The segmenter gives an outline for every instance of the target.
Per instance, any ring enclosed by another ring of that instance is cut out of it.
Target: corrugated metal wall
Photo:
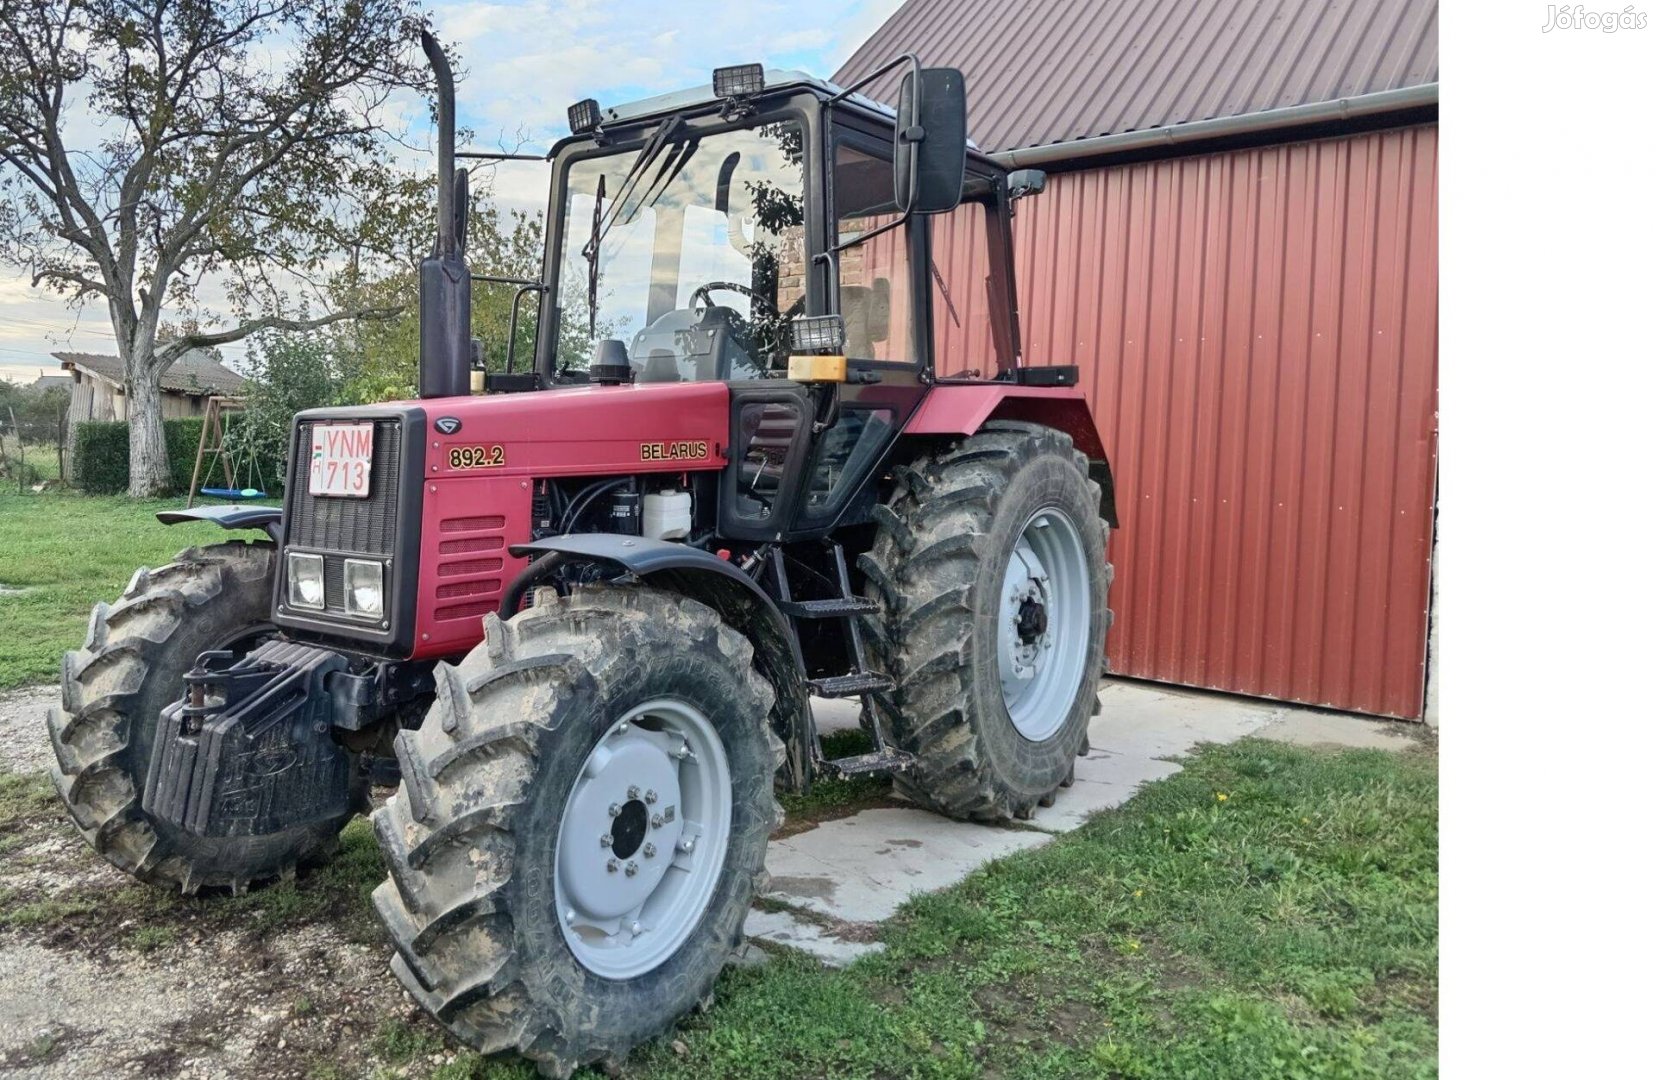
[[[1425,127],[1055,175],[1044,194],[1020,204],[1016,227],[1025,354],[1031,363],[1079,363],[1116,469],[1122,528],[1114,538],[1116,622],[1110,650],[1114,671],[1133,676],[1401,717],[1422,715],[1435,475],[1437,358],[1437,127]],[[943,368],[973,367],[973,350],[951,342],[952,320],[938,317]]]

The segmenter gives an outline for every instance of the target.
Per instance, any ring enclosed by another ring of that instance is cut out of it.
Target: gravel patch
[[[13,824],[0,845],[0,908],[14,911],[23,902],[79,906],[78,918],[0,928],[0,1078],[173,1077],[225,1080],[298,1080],[320,1074],[348,1078],[386,1075],[425,1078],[461,1051],[414,1005],[388,970],[389,945],[349,937],[346,928],[326,918],[257,932],[255,915],[221,914],[220,901],[208,901],[194,914],[175,912],[150,919],[118,904],[122,890],[143,889],[93,855],[56,804]],[[41,775],[52,756],[42,716],[58,694],[54,686],[0,693],[0,768],[16,773]],[[375,1052],[375,1036],[389,1024],[419,1040],[417,1059],[382,1060]],[[145,949],[141,930],[160,944]]]
[[[45,727],[45,714],[47,707],[57,701],[59,691],[56,686],[0,692],[0,766],[19,772],[45,771],[48,767],[52,753]]]

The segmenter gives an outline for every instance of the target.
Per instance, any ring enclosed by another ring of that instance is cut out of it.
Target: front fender
[[[809,695],[805,685],[805,670],[796,635],[773,599],[751,578],[729,562],[709,552],[683,544],[621,534],[589,533],[549,537],[508,547],[513,556],[532,560],[504,593],[500,615],[503,620],[515,614],[524,596],[557,565],[580,563],[607,565],[635,576],[642,584],[680,594],[712,607],[727,623],[747,637],[754,649],[756,668],[772,684],[778,699],[773,724],[788,749],[789,785],[798,790],[809,774],[810,746]]]
[[[283,513],[281,508],[265,506],[243,506],[232,503],[156,512],[156,518],[165,525],[172,525],[190,521],[210,521],[227,530],[261,529],[280,545],[282,538]]]

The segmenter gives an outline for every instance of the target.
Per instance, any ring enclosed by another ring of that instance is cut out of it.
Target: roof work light
[[[716,68],[713,73],[713,90],[716,97],[724,99],[739,99],[753,97],[764,90],[764,65],[755,63]]]

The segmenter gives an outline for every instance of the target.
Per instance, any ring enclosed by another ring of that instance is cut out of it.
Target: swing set
[[[266,497],[266,483],[256,457],[249,462],[250,478],[257,486],[239,486],[237,482],[238,467],[234,456],[224,448],[225,421],[230,414],[244,411],[246,405],[240,399],[214,396],[208,398],[190,483],[186,508],[192,507],[197,496],[233,501]],[[210,479],[214,464],[221,469],[225,481],[222,487],[209,486],[197,487],[203,479]]]

